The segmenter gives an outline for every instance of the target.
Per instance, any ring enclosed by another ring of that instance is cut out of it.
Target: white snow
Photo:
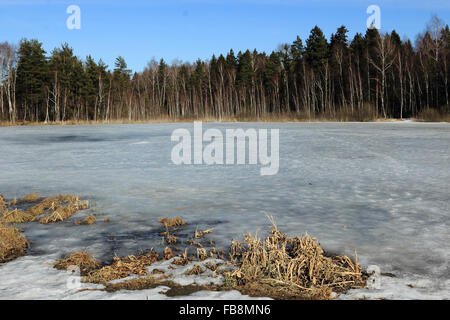
[[[84,291],[77,293],[67,289],[66,279],[69,275],[50,266],[53,261],[72,252],[86,250],[102,261],[110,261],[115,254],[123,256],[151,248],[162,251],[159,217],[180,215],[190,223],[186,230],[190,235],[198,225],[199,229],[215,228],[207,237],[215,241],[218,248],[226,249],[232,238],[240,238],[243,232],[259,229],[264,233],[270,228],[264,213],[274,215],[280,229],[292,235],[307,232],[318,239],[327,251],[352,255],[356,247],[362,266],[377,265],[383,273],[394,273],[396,278],[381,276],[379,288],[352,291],[339,298],[434,299],[450,299],[449,245],[450,187],[450,125],[442,123],[433,124],[402,121],[389,123],[206,123],[204,128],[280,128],[280,170],[276,176],[259,176],[259,166],[177,166],[171,163],[171,132],[178,128],[193,129],[190,123],[138,125],[58,126],[9,127],[0,128],[0,192],[11,199],[34,191],[42,196],[78,194],[95,205],[87,212],[83,212],[60,224],[48,226],[35,223],[21,225],[32,244],[27,256],[0,266],[0,299],[42,299],[165,299],[164,288],[133,292]],[[235,292],[198,292],[189,298],[247,298]],[[91,226],[74,226],[73,222],[92,212],[97,216],[97,223]],[[181,281],[193,281],[187,276],[181,274],[173,276]],[[111,219],[110,223],[101,222],[107,217]]]

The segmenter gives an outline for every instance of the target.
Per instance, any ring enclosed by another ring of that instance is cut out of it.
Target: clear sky
[[[423,31],[432,14],[436,14],[446,23],[450,23],[450,0],[444,0],[342,0],[338,1],[322,0],[180,0],[77,0],[0,0],[0,42],[5,41],[17,43],[23,38],[35,38],[44,43],[44,49],[48,52],[66,42],[75,49],[75,54],[84,59],[89,53],[97,60],[101,57],[111,68],[116,57],[122,54],[133,71],[141,71],[152,57],[158,60],[163,57],[169,64],[175,59],[192,62],[198,58],[207,59],[214,54],[227,53],[231,47],[236,51],[249,49],[269,52],[277,48],[279,44],[293,41],[298,34],[304,41],[315,24],[322,28],[328,38],[343,23],[350,31],[350,37],[357,32],[365,33],[367,16],[366,10],[369,5],[376,4],[381,8],[381,31],[390,31],[395,28],[401,37],[408,37],[413,40],[418,33]],[[81,10],[81,30],[68,30],[65,22],[69,16],[66,12],[68,5],[78,5]]]

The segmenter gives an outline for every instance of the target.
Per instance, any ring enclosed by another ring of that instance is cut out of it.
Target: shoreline
[[[403,123],[407,122],[418,123],[450,123],[450,120],[443,119],[442,121],[429,121],[421,119],[412,118],[408,119],[386,118],[381,118],[373,120],[367,121],[341,120],[337,119],[325,119],[321,118],[311,119],[283,118],[251,118],[247,119],[229,118],[221,118],[223,119],[211,118],[185,119],[162,119],[154,119],[134,121],[122,120],[98,121],[91,120],[75,121],[71,120],[55,122],[40,122],[20,121],[15,123],[5,122],[0,122],[0,127],[44,126],[68,126],[91,125],[122,125],[145,124],[161,124],[184,123],[191,123],[198,121],[208,123],[264,123],[268,122],[289,123]]]

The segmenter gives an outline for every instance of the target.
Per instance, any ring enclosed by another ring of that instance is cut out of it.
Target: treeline
[[[150,62],[143,72],[133,74],[122,57],[118,57],[112,70],[101,61],[95,62],[90,55],[83,61],[74,55],[73,49],[66,44],[47,55],[39,41],[23,39],[17,47],[6,42],[0,45],[0,120],[13,122],[20,121],[47,121],[85,120],[102,121],[121,120],[136,121],[160,118],[210,118],[221,119],[246,117],[256,119],[284,116],[312,119],[319,117],[352,120],[415,117],[421,112],[432,109],[440,113],[450,113],[448,86],[450,39],[449,27],[436,17],[433,17],[423,34],[418,35],[414,44],[407,38],[403,42],[395,30],[390,33],[380,33],[375,29],[369,29],[363,34],[357,33],[350,41],[346,26],[339,27],[328,41],[319,27],[314,27],[305,43],[298,37],[292,44],[284,44],[269,55],[257,51],[233,52],[204,61],[199,60],[192,64],[175,62],[169,65],[163,60]]]

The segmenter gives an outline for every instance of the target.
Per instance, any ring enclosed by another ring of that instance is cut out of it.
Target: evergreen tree
[[[43,120],[44,112],[44,106],[46,98],[46,92],[49,74],[48,62],[43,48],[41,43],[34,39],[31,40],[23,39],[20,44],[18,52],[17,79],[17,99],[22,113],[19,115],[26,120],[38,121]]]
[[[329,53],[328,44],[326,39],[321,29],[316,25],[311,31],[309,37],[306,42],[305,56],[308,64],[310,66],[315,70],[320,70],[326,63],[329,57]]]

